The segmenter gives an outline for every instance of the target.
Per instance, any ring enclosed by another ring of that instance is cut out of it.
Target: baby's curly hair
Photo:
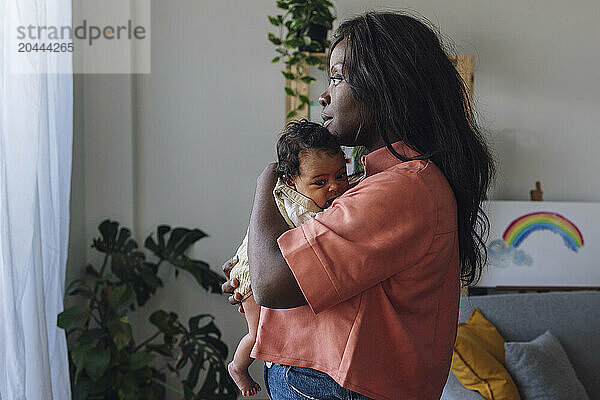
[[[289,122],[280,136],[277,143],[277,150],[278,160],[277,173],[279,178],[293,178],[299,175],[300,171],[300,156],[304,151],[311,150],[323,151],[327,154],[334,155],[342,152],[337,138],[321,125],[304,119],[301,120]]]

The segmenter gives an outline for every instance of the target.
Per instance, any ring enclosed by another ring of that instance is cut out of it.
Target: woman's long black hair
[[[400,140],[426,158],[431,159],[443,173],[453,190],[457,202],[459,246],[461,267],[461,280],[466,286],[478,280],[487,258],[485,238],[489,229],[489,222],[481,207],[495,170],[492,156],[475,121],[464,83],[445,52],[435,32],[424,23],[406,14],[387,12],[370,12],[341,23],[331,50],[344,38],[347,44],[343,71],[354,97],[368,107],[372,124],[385,143],[390,152],[403,161],[409,160],[393,150],[391,143]]]

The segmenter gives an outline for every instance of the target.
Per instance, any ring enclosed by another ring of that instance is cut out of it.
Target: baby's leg
[[[255,382],[249,374],[248,369],[254,359],[249,356],[254,345],[260,316],[260,306],[254,300],[253,295],[242,302],[245,313],[245,316],[248,326],[249,333],[242,338],[234,354],[233,360],[228,366],[229,373],[244,396],[252,396],[261,390],[259,384]]]

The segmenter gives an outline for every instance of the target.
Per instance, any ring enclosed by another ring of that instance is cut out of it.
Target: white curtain
[[[71,26],[71,0],[0,0],[0,251],[0,396],[2,400],[39,399],[65,400],[71,398],[68,369],[68,357],[64,331],[56,326],[57,314],[62,311],[69,228],[69,209],[72,149],[72,97],[72,55],[43,52],[19,53],[16,26]]]

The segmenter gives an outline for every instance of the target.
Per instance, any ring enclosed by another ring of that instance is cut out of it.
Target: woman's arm
[[[277,208],[272,192],[277,180],[276,169],[276,163],[271,163],[266,167],[257,180],[257,185],[250,220],[248,243],[248,254],[253,293],[255,300],[259,305],[271,308],[291,308],[307,304],[307,303],[293,274],[282,255],[277,242],[278,237],[289,228]]]

